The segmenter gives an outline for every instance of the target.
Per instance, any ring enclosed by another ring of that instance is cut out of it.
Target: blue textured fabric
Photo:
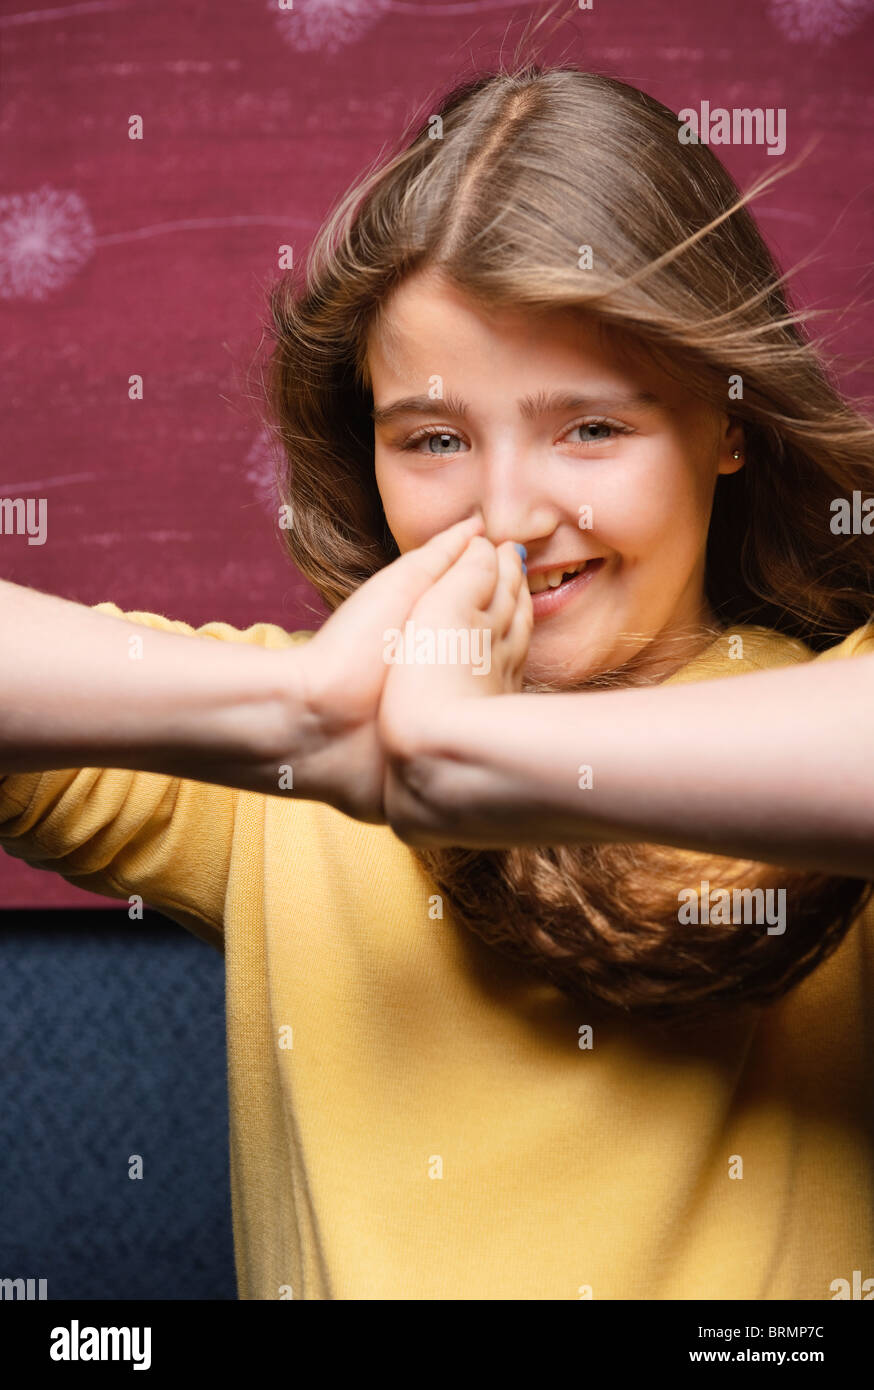
[[[0,1277],[46,1278],[48,1299],[236,1299],[230,1208],[223,961],[220,955],[153,911],[133,923],[125,911],[83,910],[0,912]],[[142,1155],[142,1180],[129,1178],[130,1155]]]

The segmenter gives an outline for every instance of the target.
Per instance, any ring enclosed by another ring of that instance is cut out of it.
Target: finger
[[[462,555],[472,538],[483,529],[482,517],[470,517],[438,533],[421,546],[407,552],[387,568],[397,574],[404,573],[405,580],[408,574],[411,586],[420,583],[420,593],[439,579]]]
[[[498,578],[493,599],[488,609],[487,618],[492,628],[498,635],[503,636],[509,627],[516,609],[519,590],[523,581],[522,561],[517,548],[512,542],[505,542],[497,548],[498,564]]]
[[[484,536],[474,536],[458,559],[428,590],[416,612],[420,613],[423,604],[429,613],[464,616],[486,611],[493,599],[498,581],[498,558],[494,546]]]
[[[379,571],[349,597],[328,622],[354,622],[359,635],[379,635],[386,624],[397,625],[405,620],[418,600],[429,588],[461,555],[470,540],[483,525],[481,517],[470,517],[437,534],[422,546],[406,553]]]
[[[522,584],[517,595],[516,604],[506,639],[511,655],[514,672],[521,675],[527,659],[533,627],[533,610],[530,593],[526,584]]]

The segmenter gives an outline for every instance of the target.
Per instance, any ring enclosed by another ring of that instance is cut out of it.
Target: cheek
[[[377,449],[375,464],[375,478],[389,529],[402,553],[419,546],[436,534],[461,519],[465,514],[457,505],[452,491],[449,487],[430,488],[423,486],[423,481],[414,471],[396,467],[381,460]]]
[[[708,503],[696,471],[686,462],[667,457],[647,461],[616,474],[600,488],[594,507],[594,528],[604,542],[622,554],[626,560],[640,562],[660,560],[674,568],[681,567],[687,557],[697,554],[707,530]]]
[[[422,511],[417,490],[411,481],[381,462],[377,451],[375,466],[375,478],[387,524],[399,548],[403,552],[421,543],[421,531],[423,522]]]

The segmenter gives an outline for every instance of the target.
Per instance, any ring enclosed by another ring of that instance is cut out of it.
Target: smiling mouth
[[[585,574],[591,573],[603,563],[603,557],[596,557],[578,563],[567,568],[557,568],[528,576],[528,587],[531,594],[535,595],[546,592],[553,592],[563,588],[573,580]]]
[[[574,604],[577,598],[583,600],[583,591],[597,579],[597,575],[606,563],[604,557],[596,557],[565,569],[544,571],[529,577],[533,618],[538,622],[548,619]]]

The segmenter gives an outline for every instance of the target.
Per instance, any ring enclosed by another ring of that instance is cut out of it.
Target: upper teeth
[[[544,572],[528,577],[528,583],[529,591],[533,594],[544,591],[548,588],[555,588],[560,585],[565,575],[573,575],[584,569],[588,561],[583,561],[572,567],[567,567]]]

